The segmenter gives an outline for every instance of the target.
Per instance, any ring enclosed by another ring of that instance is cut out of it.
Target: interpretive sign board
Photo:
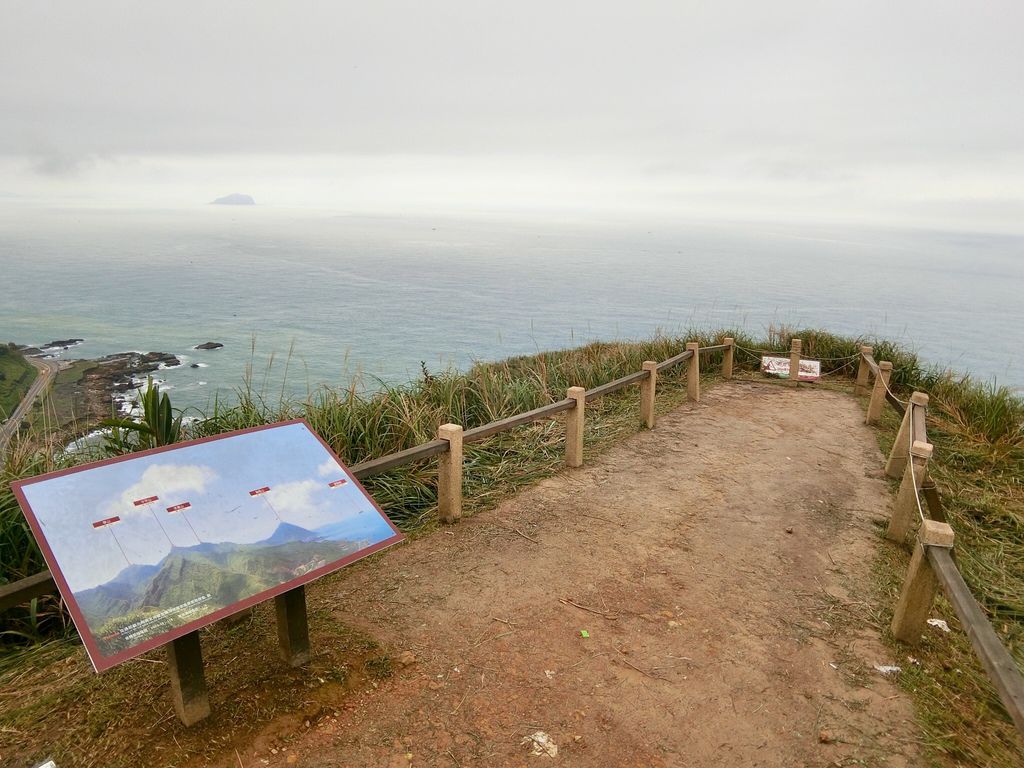
[[[14,482],[13,488],[96,670],[101,671],[241,610],[295,588],[404,538],[330,449],[304,421],[297,420],[190,441]]]
[[[786,357],[763,356],[761,362],[761,371],[770,375],[774,375],[784,378],[789,378],[790,370],[790,359]],[[798,381],[816,381],[821,377],[820,366],[820,361],[800,359]]]

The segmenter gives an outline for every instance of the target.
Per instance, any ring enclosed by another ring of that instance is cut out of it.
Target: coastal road
[[[58,360],[25,357],[31,364],[38,369],[39,374],[22,400],[9,419],[0,426],[0,455],[5,451],[8,443],[16,432],[23,419],[28,415],[35,400],[47,390],[59,370],[60,366]]]

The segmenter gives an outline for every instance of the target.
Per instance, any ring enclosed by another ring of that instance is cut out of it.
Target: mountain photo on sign
[[[305,422],[292,422],[140,454],[19,483],[16,492],[98,671],[232,612],[307,582],[402,537]]]

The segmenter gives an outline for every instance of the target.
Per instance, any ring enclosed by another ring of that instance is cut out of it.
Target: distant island
[[[233,193],[223,197],[215,199],[211,204],[222,205],[255,205],[254,199],[249,195],[237,193]]]

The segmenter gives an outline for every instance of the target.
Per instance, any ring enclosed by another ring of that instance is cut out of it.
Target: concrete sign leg
[[[192,725],[209,716],[210,708],[204,674],[200,643],[198,631],[194,631],[174,640],[166,646],[171,685],[171,691],[175,709],[182,722],[187,726]]]
[[[304,586],[299,586],[275,597],[275,604],[278,636],[281,656],[290,666],[297,667],[310,661],[310,647]]]

